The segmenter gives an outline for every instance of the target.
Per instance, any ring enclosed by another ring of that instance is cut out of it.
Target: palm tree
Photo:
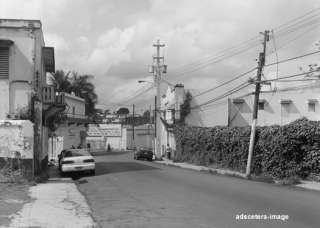
[[[86,115],[91,116],[95,115],[95,105],[97,102],[97,95],[95,92],[95,87],[93,83],[89,82],[89,78],[90,79],[94,77],[91,75],[80,75],[76,72],[70,72],[66,73],[62,70],[57,70],[52,76],[50,79],[53,85],[56,89],[56,91],[69,93],[74,92],[75,95],[80,97],[84,99],[85,101],[85,111]]]
[[[70,88],[70,91],[74,92],[75,94],[76,95],[84,99],[85,99],[86,105],[86,115],[87,115],[91,116],[95,114],[95,104],[97,103],[98,99],[97,95],[95,92],[95,87],[93,83],[89,82],[89,80],[94,77],[91,75],[80,75],[73,71],[72,76],[72,80]]]
[[[54,73],[53,73],[49,79],[54,87],[55,87],[56,91],[61,92],[65,92],[70,93],[70,89],[71,83],[69,78],[70,72],[66,73],[62,70],[58,70]]]

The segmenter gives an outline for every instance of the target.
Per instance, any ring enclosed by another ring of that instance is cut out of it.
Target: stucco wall
[[[5,119],[7,118],[7,114],[9,113],[9,80],[1,79],[0,80],[0,101],[1,105],[0,112],[0,119],[4,120]]]
[[[320,120],[320,92],[319,85],[315,84],[309,87],[290,90],[279,90],[275,92],[269,91],[261,92],[260,97],[260,101],[265,101],[264,106],[264,110],[258,110],[258,124],[260,126],[277,124],[281,125],[289,123],[299,118],[306,117],[311,120]],[[253,106],[253,100],[254,96],[251,93],[246,96],[242,96],[239,98],[245,101],[243,103],[233,102],[233,98],[238,98],[241,94],[237,94],[229,98],[229,103],[227,98],[222,99],[209,105],[198,108],[192,109],[190,114],[186,117],[186,123],[193,126],[197,126],[210,127],[219,125],[224,126],[228,126],[228,118],[230,121],[230,126],[246,126],[251,125]],[[202,102],[210,99],[210,96],[204,99],[195,97],[192,101],[191,106],[195,106],[202,103]],[[308,100],[315,100],[315,112],[311,112],[308,108]],[[282,105],[280,100],[291,100],[292,102],[286,106]]]
[[[81,131],[85,132],[86,130],[85,126],[83,124],[79,125],[75,124],[68,125],[67,123],[60,125],[58,129],[55,132],[56,136],[60,136],[63,137],[63,149],[68,149],[72,147],[72,144],[74,147],[78,147],[78,146],[81,142]]]
[[[265,100],[264,106],[264,110],[258,110],[258,125],[262,126],[267,125],[279,124],[280,125],[287,124],[299,118],[306,117],[311,120],[320,120],[320,89],[303,89],[302,90],[286,91],[279,91],[275,93],[269,92],[265,93],[261,93],[260,100]],[[252,117],[253,96],[249,96],[244,98],[245,102],[240,105],[236,105],[232,103],[230,106],[232,122],[231,120],[231,126],[237,126],[250,125]],[[315,100],[315,112],[310,111],[308,107],[308,100]],[[291,104],[281,104],[281,100],[291,100]]]
[[[30,121],[22,120],[9,120],[5,121],[0,119],[0,170],[4,167],[10,167],[10,169],[19,169],[23,175],[28,176],[33,176],[34,171],[33,168],[33,160],[34,156],[33,149],[33,125]]]

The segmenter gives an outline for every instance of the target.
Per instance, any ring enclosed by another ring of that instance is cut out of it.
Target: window
[[[9,78],[9,47],[1,47],[0,45],[0,77],[1,79],[5,79]]]
[[[75,115],[75,106],[73,106],[72,109],[72,115]]]
[[[264,110],[265,103],[263,102],[258,102],[258,110]]]
[[[315,103],[308,103],[308,111],[311,112],[315,112]]]
[[[281,109],[282,117],[288,117],[290,113],[290,103],[282,103],[281,105]]]

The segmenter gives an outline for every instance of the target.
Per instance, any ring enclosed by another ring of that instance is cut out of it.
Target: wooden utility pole
[[[133,109],[132,114],[133,112],[132,117],[132,133],[133,147],[135,147],[135,133],[134,129],[135,115],[135,106],[133,103]]]
[[[157,130],[156,132],[157,126],[156,124],[157,114],[156,110],[157,106],[157,96],[155,96],[154,105],[154,118],[153,118],[155,129],[155,140],[157,136]]]
[[[254,102],[253,111],[252,122],[250,139],[248,157],[247,162],[246,173],[246,177],[249,178],[251,173],[251,165],[253,153],[254,145],[255,145],[256,129],[258,114],[258,108],[259,98],[261,87],[261,78],[263,70],[265,64],[266,46],[267,41],[269,41],[269,31],[267,30],[263,33],[264,35],[263,48],[263,52],[259,53],[259,58],[257,74],[257,78],[254,96]]]

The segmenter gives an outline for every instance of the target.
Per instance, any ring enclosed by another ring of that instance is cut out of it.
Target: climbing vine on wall
[[[185,121],[185,119],[190,112],[191,110],[191,105],[192,95],[189,90],[188,92],[187,90],[184,102],[180,107],[180,119],[179,123],[184,123]]]

